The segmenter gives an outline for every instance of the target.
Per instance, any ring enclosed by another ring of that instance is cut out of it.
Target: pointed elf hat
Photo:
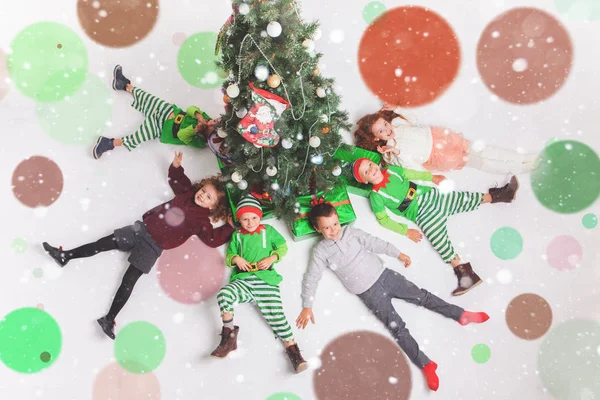
[[[352,169],[353,177],[360,183],[365,183],[365,181],[361,179],[361,178],[359,174],[359,169],[361,164],[366,161],[371,161],[367,158],[360,158],[356,160],[355,160],[352,165]]]
[[[256,214],[261,219],[263,214],[262,209],[259,201],[255,197],[250,195],[246,195],[238,202],[236,212],[236,218],[239,220],[242,214],[247,213],[252,213]]]

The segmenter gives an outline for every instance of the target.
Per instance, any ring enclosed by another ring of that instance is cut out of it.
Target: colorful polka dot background
[[[282,222],[268,220],[288,239],[289,255],[276,266],[285,279],[281,285],[286,313],[309,370],[295,376],[286,354],[258,313],[249,306],[236,309],[235,324],[240,326],[238,349],[223,361],[208,356],[220,341],[221,324],[216,295],[229,276],[222,248],[213,249],[194,236],[178,248],[164,251],[150,274],[142,276],[117,320],[115,342],[105,337],[94,320],[107,310],[127,265],[127,255],[114,250],[60,267],[41,250],[41,241],[68,248],[92,242],[139,218],[146,210],[171,198],[165,171],[174,149],[156,141],[130,152],[118,148],[94,161],[91,149],[100,135],[113,138],[134,132],[143,117],[129,106],[132,97],[111,87],[114,64],[119,63],[132,83],[184,108],[194,103],[213,117],[223,112],[221,85],[231,74],[216,67],[215,39],[231,12],[229,3],[170,2],[158,0],[63,0],[2,6],[6,22],[0,26],[0,116],[5,132],[0,152],[5,179],[3,232],[4,259],[0,284],[0,398],[73,398],[150,400],[212,398],[243,398],[264,400],[419,399],[430,396],[422,371],[408,360],[383,324],[330,273],[325,271],[314,306],[315,323],[300,331],[293,322],[301,309],[301,284],[314,242],[295,243]],[[359,217],[354,226],[389,241],[411,256],[413,264],[407,271],[395,260],[382,256],[387,267],[401,272],[418,286],[468,310],[487,312],[492,317],[486,324],[463,327],[424,308],[396,299],[393,304],[423,352],[439,364],[440,398],[505,400],[518,393],[525,398],[600,400],[600,350],[598,246],[600,167],[596,98],[600,55],[596,41],[600,4],[597,0],[555,0],[524,5],[513,1],[472,3],[423,1],[411,6],[396,0],[354,2],[306,0],[295,5],[305,20],[319,19],[321,34],[313,36],[323,76],[333,77],[351,123],[387,103],[400,106],[420,124],[449,126],[470,140],[519,151],[540,153],[536,169],[518,176],[521,186],[513,205],[485,205],[469,217],[452,216],[449,231],[458,253],[472,264],[484,283],[458,299],[449,295],[457,281],[427,243],[415,244],[380,227],[361,198],[350,196]],[[459,190],[481,190],[501,184],[503,177],[467,168],[449,174]],[[184,148],[186,173],[195,179],[218,172],[210,152]],[[176,206],[164,213],[166,225],[180,226],[187,216]],[[258,63],[263,57],[257,52],[240,62]],[[256,27],[255,40],[266,37],[266,27]],[[478,378],[464,391],[465,376]],[[251,9],[263,0],[244,1]],[[499,369],[510,379],[498,379]]]

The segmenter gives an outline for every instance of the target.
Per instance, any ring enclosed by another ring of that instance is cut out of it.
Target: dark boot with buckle
[[[476,286],[482,283],[481,278],[473,271],[470,263],[464,263],[452,269],[456,275],[458,280],[458,284],[457,288],[453,290],[452,295],[457,296],[461,295],[467,292]]]
[[[293,345],[286,347],[286,352],[291,362],[296,373],[302,372],[307,369],[307,362],[303,358],[297,344],[293,344]]]
[[[501,202],[508,203],[512,202],[515,198],[516,192],[519,188],[519,184],[516,176],[512,176],[509,182],[505,185],[499,188],[489,188],[489,194],[491,195],[492,199],[491,203],[496,203]]]
[[[59,266],[63,267],[67,264],[69,260],[66,255],[62,250],[62,248],[56,248],[50,245],[46,242],[43,242],[43,247],[46,252],[52,257]]]
[[[112,86],[114,90],[126,90],[127,86],[127,85],[131,83],[130,80],[125,77],[122,72],[122,66],[118,65],[116,65],[113,72],[113,79]]]
[[[220,344],[218,346],[211,354],[212,357],[219,358],[223,358],[227,356],[231,351],[237,350],[237,337],[239,330],[239,326],[234,326],[233,330],[230,328],[224,327],[222,328]]]
[[[112,150],[115,148],[114,143],[114,139],[103,137],[105,136],[99,136],[97,140],[97,142],[93,149],[93,156],[95,159],[99,159],[105,152]]]

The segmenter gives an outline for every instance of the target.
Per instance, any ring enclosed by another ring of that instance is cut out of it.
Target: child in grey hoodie
[[[377,254],[384,254],[399,259],[407,268],[411,263],[410,257],[398,250],[394,245],[353,227],[342,227],[335,209],[331,204],[322,203],[313,207],[309,214],[309,218],[315,229],[324,236],[313,250],[313,256],[302,283],[302,293],[303,309],[296,321],[298,328],[304,329],[310,321],[315,324],[312,310],[315,294],[324,269],[328,267],[337,275],[349,291],[357,295],[374,314],[380,320],[384,323],[398,344],[413,363],[423,370],[429,389],[436,391],[440,385],[436,372],[437,364],[429,359],[419,348],[417,343],[408,330],[403,320],[396,312],[391,301],[395,297],[426,308],[458,322],[462,325],[484,322],[490,318],[486,313],[466,311],[460,307],[446,302],[425,290],[419,288],[399,273],[386,268]]]

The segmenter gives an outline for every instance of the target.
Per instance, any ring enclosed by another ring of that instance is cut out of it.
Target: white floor
[[[165,177],[176,146],[150,143],[133,152],[115,151],[98,161],[92,159],[90,140],[83,145],[67,145],[50,138],[38,125],[34,102],[13,88],[0,103],[0,118],[3,122],[4,138],[0,148],[3,218],[0,234],[5,256],[0,281],[0,314],[39,304],[58,321],[64,340],[59,359],[49,368],[37,374],[20,374],[0,365],[0,399],[107,399],[93,385],[102,370],[114,362],[113,343],[101,334],[94,320],[106,312],[126,265],[126,255],[116,252],[70,263],[63,271],[48,261],[39,244],[44,240],[68,248],[99,238],[141,217],[142,212],[172,196]],[[535,293],[547,300],[553,310],[553,328],[572,318],[600,321],[598,229],[584,229],[580,220],[585,213],[600,214],[598,201],[584,212],[568,215],[555,214],[538,204],[525,174],[516,203],[484,206],[479,211],[450,219],[450,233],[457,250],[472,263],[486,283],[464,297],[450,298],[456,279],[426,242],[415,244],[378,226],[364,197],[350,197],[358,216],[355,226],[390,240],[412,257],[413,265],[405,270],[397,260],[387,259],[388,267],[402,271],[408,279],[443,298],[471,310],[486,310],[492,317],[485,325],[462,327],[431,312],[398,301],[397,308],[424,351],[439,364],[440,391],[429,394],[420,371],[412,366],[412,399],[551,399],[538,375],[537,357],[543,339],[527,341],[512,334],[505,321],[505,310],[512,299],[522,293]],[[546,102],[525,107],[494,100],[480,79],[474,62],[478,35],[489,21],[505,10],[524,4],[517,0],[440,2],[420,0],[413,3],[430,7],[450,21],[461,42],[463,60],[457,80],[443,96],[430,105],[411,111],[424,121],[451,126],[469,137],[509,148],[539,151],[552,138],[580,140],[598,152],[600,148],[596,95],[600,90],[600,55],[596,39],[600,22],[583,23],[560,15],[551,0],[533,0],[527,3],[557,16],[570,33],[575,49],[575,64],[564,87]],[[241,306],[235,322],[241,327],[239,352],[222,362],[207,357],[218,341],[219,319],[215,298],[194,306],[178,303],[167,297],[159,285],[156,270],[141,279],[118,320],[117,331],[132,321],[150,321],[164,333],[168,352],[155,372],[162,399],[264,399],[277,392],[292,392],[304,400],[314,399],[312,370],[295,376],[282,350],[256,312]],[[25,0],[1,8],[0,45],[6,51],[15,35],[29,24],[43,20],[59,21],[77,32],[88,48],[90,73],[97,75],[109,87],[113,64],[120,63],[136,84],[179,105],[198,104],[211,115],[219,114],[222,104],[219,89],[201,90],[188,85],[179,75],[172,35],[177,32],[217,31],[230,14],[227,2],[163,1],[157,25],[146,39],[127,49],[109,49],[94,43],[81,31],[73,1],[44,2]],[[319,18],[324,35],[317,47],[324,53],[322,74],[335,77],[352,121],[381,105],[362,83],[356,63],[357,46],[366,25],[362,18],[363,2],[305,0],[301,6],[305,20]],[[295,336],[312,368],[317,368],[320,350],[341,334],[364,329],[390,336],[354,295],[348,293],[331,272],[324,275],[315,305],[316,324]],[[17,163],[33,155],[42,155],[56,161],[64,176],[64,188],[59,200],[46,209],[31,210],[16,200],[9,185]],[[315,240],[294,242],[283,223],[268,221],[288,238],[290,253],[277,268],[285,278],[281,286],[288,319],[294,320],[301,308],[300,283]],[[576,270],[558,272],[543,259],[549,242],[559,235],[573,235],[582,246],[583,255]],[[103,134],[118,137],[136,129],[142,116],[130,107],[128,94],[111,92],[113,118]],[[503,225],[518,229],[524,240],[524,250],[515,260],[501,261],[490,250],[490,236]],[[183,149],[185,170],[192,179],[219,172],[210,150]],[[467,169],[449,174],[458,189],[484,191],[505,178]],[[596,382],[571,382],[585,400],[600,398]],[[471,348],[480,342],[491,347],[491,359],[481,365],[471,359]],[[14,238],[25,238],[28,250],[19,255],[10,248]],[[328,41],[331,31],[342,30],[345,36],[341,44]],[[591,359],[592,376],[600,374],[599,353]],[[402,5],[399,1],[385,0],[386,8]],[[41,267],[45,275],[37,279],[32,272]],[[327,399],[340,399],[333,392]]]

